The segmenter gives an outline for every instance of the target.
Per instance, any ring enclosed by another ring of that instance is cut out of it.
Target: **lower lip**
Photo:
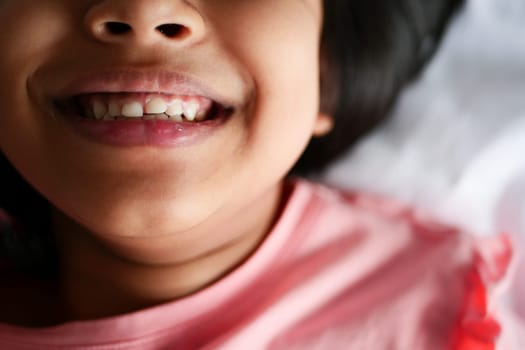
[[[180,123],[171,121],[159,120],[128,120],[100,121],[77,117],[72,117],[68,119],[75,130],[81,135],[92,141],[108,145],[122,147],[146,146],[161,147],[175,147],[190,146],[204,141],[209,138],[225,124],[226,117],[221,117],[208,121],[195,123],[185,122]]]

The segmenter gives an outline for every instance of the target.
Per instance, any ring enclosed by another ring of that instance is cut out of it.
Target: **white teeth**
[[[199,110],[195,119],[195,120],[200,122],[205,120],[206,118],[206,113],[201,110]]]
[[[161,98],[157,97],[158,98],[154,98],[147,103],[146,108],[146,113],[151,114],[162,114],[166,112],[168,110],[168,106],[166,102]]]
[[[105,104],[99,101],[95,101],[93,105],[93,111],[94,115],[97,120],[102,120],[106,114],[107,113],[107,109]]]
[[[183,113],[183,105],[182,101],[178,100],[173,100],[175,101],[172,101],[167,110],[165,113],[169,116],[172,117],[181,117]]]
[[[190,102],[184,104],[184,114],[187,120],[190,121],[194,121],[196,117],[199,110],[199,104],[196,102]]]
[[[182,123],[183,121],[182,115],[173,115],[175,116],[170,116],[169,118],[174,121]]]
[[[117,101],[106,102],[99,100],[95,100],[91,102],[91,108],[86,113],[92,118],[99,120],[114,120],[120,117],[129,118],[160,119],[169,119],[179,122],[188,121],[192,122],[197,121],[204,121],[206,118],[206,112],[202,110],[199,101],[192,99],[185,101],[181,99],[175,99],[168,101],[159,96],[150,96],[146,101],[145,105],[139,101],[132,101],[122,104]]]
[[[122,116],[127,117],[135,117],[139,118],[144,116],[144,112],[142,104],[138,102],[130,102],[132,103],[127,103],[123,105],[122,110]]]
[[[109,112],[108,112],[111,117],[117,117],[121,115],[121,109],[119,105],[115,102],[110,102],[109,105]]]

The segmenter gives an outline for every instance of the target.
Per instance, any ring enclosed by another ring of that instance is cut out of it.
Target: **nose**
[[[85,26],[90,35],[96,40],[104,43],[123,44],[128,44],[133,42],[146,45],[150,45],[162,42],[169,42],[187,45],[201,40],[205,34],[205,23],[200,11],[186,0],[106,0],[97,2],[89,8],[85,16]]]

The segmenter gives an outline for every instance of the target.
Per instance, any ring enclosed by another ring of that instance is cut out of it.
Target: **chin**
[[[175,200],[168,203],[160,201],[145,201],[141,204],[134,203],[130,204],[117,203],[107,206],[93,205],[88,208],[84,207],[75,210],[83,216],[68,215],[95,235],[103,237],[142,238],[150,238],[181,235],[193,229],[210,217],[215,209],[211,206],[206,207],[201,202],[197,205],[189,205],[183,201]]]

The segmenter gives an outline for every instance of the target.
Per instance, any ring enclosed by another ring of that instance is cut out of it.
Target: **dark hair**
[[[54,245],[54,240],[51,229],[51,215],[49,202],[29,185],[9,162],[0,152],[0,172],[1,176],[0,187],[0,267],[7,262],[11,267],[23,273],[27,273],[39,277],[52,277],[58,272],[58,255]]]
[[[313,140],[294,169],[299,174],[321,169],[344,152],[360,137],[384,119],[403,86],[415,77],[437,48],[447,23],[451,16],[463,1],[459,0],[324,0],[325,16],[321,52],[322,57],[321,92],[322,110],[335,118],[335,128],[327,137]],[[4,156],[0,153],[0,172],[2,179],[0,183],[0,264],[3,260],[10,263],[20,271],[43,277],[53,277],[58,271],[59,262],[50,225],[50,204],[41,196],[21,177]],[[7,224],[1,209],[17,220],[12,224]]]
[[[449,20],[464,2],[463,0],[326,0],[324,4],[325,20],[321,52],[322,57],[321,78],[321,109],[332,116],[336,124],[330,134],[322,138],[313,139],[294,169],[296,173],[304,174],[321,170],[349,149],[351,145],[385,119],[403,87],[415,78],[432,56],[438,47]]]

